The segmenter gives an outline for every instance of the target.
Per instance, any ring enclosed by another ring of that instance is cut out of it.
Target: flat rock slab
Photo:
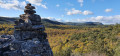
[[[50,47],[48,40],[46,39],[47,35],[46,33],[42,33],[42,34],[38,32],[32,31],[18,31],[20,30],[16,31],[15,29],[14,35],[4,35],[0,36],[0,42],[1,40],[0,44],[1,42],[0,48],[1,46],[0,51],[0,55],[3,56],[53,56],[53,53]]]
[[[41,33],[42,32],[29,31],[25,31],[15,30],[14,32],[14,36],[16,40],[26,40],[34,38],[39,38],[39,40],[43,41],[41,40],[46,39],[47,35],[47,34],[43,32]]]
[[[5,55],[12,56],[17,56],[15,55],[20,56],[53,56],[53,55],[52,51],[50,47],[47,39],[42,41],[36,40],[32,39],[34,40],[20,41],[14,41],[12,44],[11,42],[10,49],[12,51],[8,52],[10,51],[6,52],[5,51]]]

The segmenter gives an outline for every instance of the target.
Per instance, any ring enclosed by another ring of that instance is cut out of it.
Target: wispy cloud
[[[92,0],[92,2],[95,2],[97,0]]]
[[[92,15],[94,13],[88,10],[87,10],[83,12],[83,15]]]
[[[26,4],[26,2],[25,1],[21,2],[20,2],[17,0],[0,0],[0,7],[2,8],[9,9],[22,10],[25,8],[23,6],[27,5]]]
[[[57,4],[56,7],[59,7],[61,5]]]
[[[64,15],[61,15],[61,17],[64,17]]]
[[[41,19],[47,19],[60,22],[64,22],[65,21],[59,18],[49,17],[44,17]]]
[[[81,8],[83,5],[84,0],[78,0],[78,3],[79,1]]]
[[[42,0],[28,0],[24,1],[14,0],[0,0],[0,6],[1,8],[10,9],[20,10],[24,10],[24,7],[26,4],[28,2],[37,6],[40,6],[47,9],[47,6],[42,4],[42,2],[41,4]]]
[[[86,10],[82,12],[81,10],[77,10],[74,8],[70,9],[72,10],[67,11],[67,15],[72,15],[79,14],[88,15],[92,15],[94,13],[88,10]]]
[[[78,14],[82,14],[82,11],[78,10],[77,10],[74,8],[71,9],[71,10],[67,12],[67,15],[71,15]]]
[[[102,16],[92,17],[84,19],[79,19],[73,21],[75,22],[100,22],[106,24],[113,24],[120,23],[120,15],[117,15],[113,16]]]
[[[111,12],[113,10],[111,9],[105,9],[105,12]]]
[[[74,6],[74,4],[68,2],[67,5],[70,6]]]
[[[25,0],[32,4],[39,6],[40,6],[47,9],[47,6],[43,4],[42,3],[43,0]]]

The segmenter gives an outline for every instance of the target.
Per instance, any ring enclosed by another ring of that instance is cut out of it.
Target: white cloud
[[[57,18],[51,17],[45,17],[41,19],[47,19],[60,22],[64,22],[65,21],[59,18],[55,19]]]
[[[0,6],[1,8],[10,9],[21,10],[25,9],[22,7],[25,6],[26,3],[24,2],[26,1],[20,2],[17,0],[0,0]]]
[[[83,13],[79,10],[74,9],[76,8],[72,8],[71,10],[67,12],[67,15],[72,15],[77,14],[81,14]]]
[[[73,4],[68,2],[67,5],[70,6],[75,6]]]
[[[83,5],[84,0],[78,0],[78,3],[79,1],[81,8]]]
[[[39,6],[40,6],[47,9],[47,6],[43,4],[42,3],[43,0],[25,0],[32,4]]]
[[[77,0],[80,4],[81,8],[83,6],[84,0]],[[95,2],[97,0],[92,0],[90,1]],[[105,0],[103,0],[103,1],[104,1]]]
[[[61,15],[61,17],[64,17],[64,15]]]
[[[61,5],[57,4],[56,7],[59,7]]]
[[[95,2],[95,0],[92,0],[92,2]]]
[[[71,8],[73,9],[67,11],[67,15],[72,15],[79,14],[88,15],[92,15],[94,13],[88,10],[86,10],[82,12],[81,10],[76,10],[75,8]]]
[[[87,10],[83,12],[83,15],[92,15],[94,13],[88,10]]]
[[[56,18],[52,17],[45,17],[42,19],[46,19],[53,20]]]
[[[76,22],[100,22],[106,24],[113,24],[120,23],[120,15],[117,15],[113,16],[100,16],[94,17],[83,19],[78,19],[74,21]]]
[[[22,2],[21,3],[22,6],[26,6],[26,2],[24,1]]]
[[[56,19],[56,21],[60,22],[64,22],[64,20],[60,19]]]
[[[24,1],[14,0],[0,0],[0,6],[1,8],[10,9],[20,10],[24,10],[24,6],[25,6],[27,1],[32,4],[43,7],[43,8],[47,8],[45,4],[44,6],[41,2],[43,1],[41,0],[28,0]]]
[[[105,9],[105,12],[111,12],[113,10],[111,9]]]

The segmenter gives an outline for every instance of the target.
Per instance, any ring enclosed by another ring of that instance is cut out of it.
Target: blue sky
[[[101,22],[105,24],[111,24],[120,23],[120,0],[0,0],[0,16],[15,17],[19,17],[19,15],[25,13],[23,12],[24,6],[27,4],[25,3],[30,3],[36,7],[36,9],[35,9],[37,13],[35,14],[39,14],[42,18],[47,18],[53,20],[65,22]]]

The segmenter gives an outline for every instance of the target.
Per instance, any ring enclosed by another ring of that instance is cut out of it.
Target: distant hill
[[[50,20],[46,18],[44,18],[41,20],[44,25],[51,25],[49,24],[54,25],[69,25],[80,26],[84,25],[82,26],[87,25],[85,26],[90,25],[94,25],[92,26],[99,25],[104,25],[102,23],[98,22],[90,22],[80,23],[68,22],[64,22],[66,23],[56,21]],[[13,24],[16,19],[17,21],[18,17],[12,17],[14,18],[8,17],[0,17],[0,24],[8,23],[9,24]]]
[[[91,26],[90,25],[92,26],[99,25],[104,25],[102,23],[98,22],[90,22],[80,23],[68,22],[64,24],[69,25],[82,26],[82,25],[85,26],[83,25],[89,26],[87,25]]]
[[[13,24],[14,22],[12,21],[14,21],[18,18],[16,17],[12,18],[8,17],[0,17],[0,24],[8,23],[9,24]]]
[[[8,23],[9,24],[13,24],[16,19],[17,21],[18,17],[0,17],[0,24]],[[45,18],[41,20],[43,24],[47,25],[51,24],[56,25],[65,25],[65,24],[57,21],[53,21],[48,19],[46,19]]]
[[[47,19],[46,20],[45,18],[41,20],[42,23],[46,25],[52,24],[53,25],[66,25],[64,23],[56,21],[54,21]]]

